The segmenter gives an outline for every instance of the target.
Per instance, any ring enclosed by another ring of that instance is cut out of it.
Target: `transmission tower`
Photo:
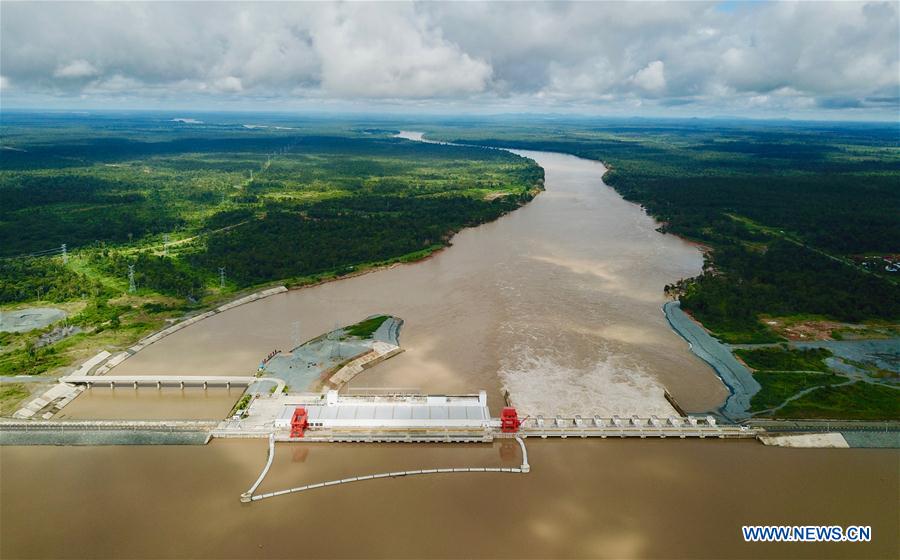
[[[134,271],[135,265],[128,265],[129,290],[128,291],[132,293],[136,291],[136,288],[134,276]]]
[[[168,256],[169,235],[167,232],[163,237],[164,243],[164,256]]]
[[[339,326],[337,322],[336,322],[333,330],[329,333],[328,338],[331,339],[331,359],[340,359],[342,355],[339,338],[338,330]]]
[[[225,268],[223,267],[219,267],[219,270],[220,288],[224,288],[225,286]]]
[[[66,244],[62,244],[61,247],[62,256],[63,264],[67,264],[68,261],[67,246]]]

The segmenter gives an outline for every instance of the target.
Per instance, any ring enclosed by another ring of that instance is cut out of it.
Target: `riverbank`
[[[710,335],[702,326],[681,310],[679,302],[671,301],[663,305],[662,310],[669,324],[688,344],[691,351],[715,370],[717,374],[729,391],[729,395],[720,409],[721,413],[732,421],[739,421],[750,417],[750,400],[761,388],[760,384],[754,379],[749,369],[735,358],[728,347]]]
[[[280,293],[288,291],[283,285],[243,296],[198,315],[192,316],[143,338],[122,352],[113,355],[104,350],[82,363],[75,371],[74,375],[104,375],[117,366],[147,347],[181,330],[222,312]],[[76,387],[59,381],[37,397],[32,399],[13,413],[12,418],[25,419],[39,416],[43,419],[50,419],[68,405],[83,391],[83,387]]]

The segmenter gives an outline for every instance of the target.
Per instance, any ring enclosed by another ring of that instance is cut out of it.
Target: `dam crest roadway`
[[[249,386],[256,382],[271,381],[276,383],[275,391],[281,392],[286,384],[283,380],[271,377],[261,378],[247,376],[183,375],[72,375],[61,378],[60,382],[75,385],[85,385],[89,387],[95,384],[112,387],[130,385],[134,387],[143,386],[156,386],[156,387],[177,385],[183,388],[187,386],[200,386],[204,388],[211,386]]]

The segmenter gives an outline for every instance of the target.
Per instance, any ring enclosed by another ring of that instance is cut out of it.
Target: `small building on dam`
[[[309,428],[370,428],[417,429],[440,428],[483,428],[488,426],[491,420],[485,390],[476,395],[441,396],[429,395],[385,395],[369,396],[339,395],[337,391],[327,391],[323,399],[311,402],[307,399],[295,403],[285,402],[275,421],[275,429],[290,429],[293,416],[299,405],[306,409]]]

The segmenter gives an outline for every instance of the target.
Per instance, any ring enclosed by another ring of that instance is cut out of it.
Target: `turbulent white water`
[[[677,414],[664,398],[664,388],[637,364],[628,364],[625,358],[615,355],[610,355],[585,368],[580,368],[564,365],[548,356],[535,357],[529,349],[515,351],[515,363],[503,366],[500,375],[504,389],[509,392],[511,404],[522,414],[533,416],[540,415],[599,415],[605,417],[616,415],[628,417],[633,414],[667,416]]]

